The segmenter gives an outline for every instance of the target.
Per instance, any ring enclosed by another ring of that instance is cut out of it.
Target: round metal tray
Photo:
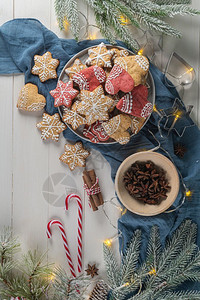
[[[84,64],[88,57],[88,50],[91,48],[97,47],[99,45],[95,45],[95,46],[87,48],[81,51],[71,58],[64,67],[59,77],[59,80],[61,80],[65,83],[69,81],[69,76],[65,73],[65,69],[71,67],[76,59],[79,58],[82,62]],[[148,101],[152,103],[152,105],[154,105],[155,99],[155,87],[153,78],[149,70],[147,77],[147,80],[146,80],[148,88]],[[70,130],[81,138],[87,141],[91,142],[90,140],[83,135],[83,131],[84,125],[81,126],[75,130],[71,127],[71,125],[66,123],[67,126]],[[118,143],[113,139],[111,138],[104,142],[99,142],[99,144],[113,144]],[[118,48],[119,50],[128,49],[119,46],[107,45],[106,43],[106,47],[109,49],[114,48]],[[58,108],[61,118],[63,117],[64,106],[63,106],[58,107]],[[141,129],[144,127],[148,120],[150,116],[149,116],[145,121]],[[128,50],[129,54],[131,55],[135,55],[133,52]],[[134,134],[130,135],[133,136]]]

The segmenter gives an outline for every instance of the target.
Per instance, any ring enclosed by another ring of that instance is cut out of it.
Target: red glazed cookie
[[[85,125],[84,129],[83,130],[83,135],[88,138],[89,138],[92,143],[99,143],[99,141],[97,137],[97,136],[94,135],[94,133],[92,133],[91,129],[91,125]]]
[[[147,99],[148,95],[148,91],[147,87],[143,85],[138,85],[140,86],[135,87],[132,91],[123,96],[118,103],[116,107],[121,111],[128,114],[139,117],[147,117],[151,114],[152,110],[152,105]]]
[[[104,70],[100,67],[96,66],[92,66],[90,67],[85,69],[77,73],[73,76],[73,81],[79,86],[80,90],[87,90],[92,91],[97,88],[100,84],[104,83],[106,79],[106,74]]]
[[[63,105],[67,107],[70,107],[72,103],[72,100],[80,93],[75,89],[73,87],[73,82],[71,81],[65,83],[60,80],[59,80],[57,84],[57,85],[56,89],[50,91],[50,93],[54,98],[55,99],[54,106],[57,107]]]
[[[119,92],[120,91],[122,91],[126,93],[130,92],[134,87],[134,81],[132,77],[130,76],[128,72],[119,65],[114,65],[106,81],[105,88],[105,89],[109,94],[113,95]]]
[[[104,142],[102,141],[107,141],[109,138],[108,134],[107,134],[103,128],[102,123],[104,122],[100,121],[97,121],[91,125],[91,132],[99,139],[97,140]]]

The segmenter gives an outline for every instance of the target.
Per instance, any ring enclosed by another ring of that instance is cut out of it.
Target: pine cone
[[[108,285],[102,281],[99,281],[94,288],[88,300],[107,300],[108,290]]]

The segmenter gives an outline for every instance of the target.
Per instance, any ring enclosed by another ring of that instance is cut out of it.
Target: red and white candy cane
[[[71,199],[75,199],[77,201],[78,205],[78,233],[77,237],[78,241],[78,252],[77,256],[78,260],[78,272],[80,273],[82,270],[82,213],[83,209],[82,202],[81,198],[76,194],[72,194],[74,193],[67,195],[65,202],[65,207],[67,211],[68,209],[69,202]]]
[[[65,250],[65,253],[67,257],[69,266],[70,268],[71,273],[74,278],[76,278],[75,270],[74,267],[71,256],[69,249],[69,247],[67,241],[67,237],[63,226],[61,222],[57,220],[51,220],[47,225],[47,237],[50,238],[52,237],[51,228],[52,225],[57,225],[59,228],[61,232],[62,237]]]

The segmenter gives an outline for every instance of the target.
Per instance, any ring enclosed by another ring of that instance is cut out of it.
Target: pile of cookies
[[[130,141],[130,135],[138,133],[145,121],[152,111],[152,104],[147,100],[148,96],[148,90],[146,85],[146,79],[149,68],[149,62],[146,57],[139,55],[129,55],[128,50],[120,50],[116,48],[108,49],[104,43],[102,43],[96,47],[90,48],[88,52],[88,58],[85,65],[77,58],[71,67],[65,69],[65,73],[69,76],[69,81],[65,83],[59,80],[56,89],[49,92],[55,100],[54,107],[63,106],[64,108],[62,121],[71,125],[72,129],[76,131],[80,127],[84,136],[94,143],[105,142],[111,138],[123,145]]]

